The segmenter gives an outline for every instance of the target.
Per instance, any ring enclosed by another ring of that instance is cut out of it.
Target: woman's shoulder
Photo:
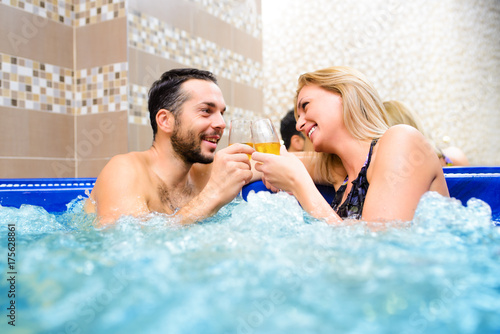
[[[379,145],[377,152],[378,160],[377,158],[378,164],[395,164],[400,165],[408,163],[417,164],[421,161],[431,159],[435,160],[439,163],[437,156],[431,144],[424,135],[414,128],[410,126],[401,124],[390,127],[379,140]]]
[[[431,146],[429,142],[424,135],[412,126],[402,124],[398,124],[391,127],[385,132],[379,140],[380,148],[384,147],[394,152],[403,151],[407,149],[423,148],[434,151]]]
[[[397,125],[391,126],[390,128],[386,130],[386,131],[381,138],[390,138],[392,139],[397,138],[401,139],[402,138],[423,137],[423,134],[420,132],[415,128],[409,125],[403,124],[399,124]]]

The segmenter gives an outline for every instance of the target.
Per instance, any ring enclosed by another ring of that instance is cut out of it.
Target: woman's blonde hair
[[[298,80],[298,85],[294,101],[295,114],[297,118],[297,102],[298,96],[302,88],[307,85],[316,85],[328,91],[336,93],[341,96],[343,105],[343,118],[346,128],[353,137],[360,140],[372,140],[381,137],[388,128],[388,122],[386,112],[383,103],[374,87],[370,84],[363,74],[352,68],[344,66],[336,66],[302,74]],[[321,159],[318,172],[331,182],[333,182],[330,172],[341,161],[335,154],[320,153]]]
[[[415,128],[424,134],[424,130],[421,122],[419,118],[411,109],[401,102],[394,100],[384,101],[383,103],[385,108],[387,112],[387,117],[389,126],[400,124],[406,124],[411,126]]]
[[[425,136],[436,153],[439,158],[443,158],[443,154],[441,150],[435,143],[431,136],[425,131],[421,121],[417,114],[411,109],[403,103],[399,101],[393,100],[383,102],[385,108],[387,113],[387,117],[389,126],[400,124],[404,124],[409,125],[415,128]]]

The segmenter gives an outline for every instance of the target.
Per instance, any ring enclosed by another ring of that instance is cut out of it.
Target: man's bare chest
[[[156,185],[155,189],[151,192],[148,204],[150,211],[170,214],[174,213],[179,209],[183,207],[193,199],[199,192],[195,186],[191,184],[187,184],[181,187],[172,188],[167,187],[165,184],[160,182]]]

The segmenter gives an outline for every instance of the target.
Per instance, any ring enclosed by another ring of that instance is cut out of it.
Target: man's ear
[[[294,135],[291,137],[290,144],[290,148],[293,148],[296,152],[300,152],[304,150],[305,141],[304,137],[303,139],[300,135]]]
[[[175,118],[173,114],[168,110],[164,109],[161,109],[157,112],[156,117],[157,128],[163,132],[169,133],[173,132],[175,122]]]

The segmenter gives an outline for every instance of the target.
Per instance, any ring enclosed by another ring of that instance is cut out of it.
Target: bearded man
[[[253,175],[247,154],[251,154],[255,151],[249,145],[235,144],[215,152],[226,125],[223,117],[226,107],[222,93],[213,74],[209,72],[196,69],[176,69],[165,72],[152,86],[149,92],[148,106],[154,137],[152,147],[142,152],[132,152],[113,157],[101,171],[89,198],[85,204],[85,212],[97,212],[97,226],[113,224],[122,214],[138,217],[154,212],[172,215],[178,223],[188,224],[200,221],[214,214],[224,205],[234,199],[244,185],[251,181]]]

